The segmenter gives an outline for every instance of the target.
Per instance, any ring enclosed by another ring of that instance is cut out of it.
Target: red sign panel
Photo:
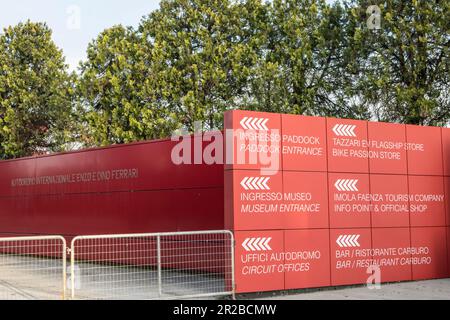
[[[333,286],[343,285],[358,284],[366,283],[369,276],[368,269],[371,265],[371,258],[372,260],[371,250],[372,246],[371,241],[371,229],[366,228],[364,229],[338,229],[330,230],[331,264],[331,278]]]
[[[404,125],[394,124],[389,123],[369,122],[368,125],[369,151],[369,157],[370,173],[407,174],[406,137],[406,129]]]
[[[369,173],[368,147],[367,122],[355,120],[341,119],[327,118],[328,159],[328,170],[331,172],[342,172],[365,173]]]
[[[235,232],[236,249],[235,254],[235,267],[236,289],[236,293],[284,290],[285,253],[284,244],[284,236],[283,231],[252,231],[250,232]]]
[[[227,225],[245,236],[238,241],[239,250],[264,252],[264,248],[250,248],[263,246],[268,237],[280,238],[284,233],[284,243],[276,245],[280,258],[247,258],[241,263],[256,259],[257,266],[250,265],[252,272],[264,274],[253,277],[237,274],[244,285],[239,292],[274,290],[273,288],[292,289],[337,285],[360,284],[378,279],[382,282],[435,278],[450,275],[450,239],[450,202],[444,198],[450,194],[450,155],[450,130],[446,129],[340,119],[283,115],[269,119],[265,114],[235,111],[227,128],[239,128],[257,126],[260,122],[281,130],[281,135],[268,138],[259,135],[258,139],[281,143],[277,157],[281,156],[282,166],[270,176],[261,175],[261,163],[248,167],[255,170],[225,171],[225,207]],[[244,145],[251,143],[251,137],[243,135]],[[281,279],[280,273],[284,274],[284,283]],[[264,265],[270,270],[264,273]],[[272,274],[266,282],[267,273]],[[242,230],[253,230],[246,234]]]
[[[285,289],[313,288],[331,285],[330,278],[330,259],[329,236],[329,229],[324,230],[305,230],[285,231]]]
[[[445,226],[446,223],[445,218],[445,205],[444,184],[443,177],[425,176],[409,176],[409,187],[411,226]]]
[[[411,261],[410,228],[374,228],[372,230],[373,252],[373,264],[379,267],[380,277],[381,282],[407,281],[412,280],[412,268]]]
[[[283,174],[283,203],[280,204],[280,213],[284,229],[322,228],[329,228],[328,212],[327,173],[314,172],[291,172],[285,171]]]
[[[411,228],[412,256],[412,260],[413,280],[419,280],[445,278],[448,274],[447,265],[448,261],[447,258],[446,227],[428,227],[424,228]]]
[[[442,128],[442,135],[443,155],[444,175],[449,176],[450,176],[450,128]]]
[[[235,232],[236,244],[236,261],[235,259],[237,291],[239,293],[314,287],[330,286],[330,280],[329,229],[321,230],[267,231]]]
[[[330,228],[370,227],[371,223],[371,201],[369,183],[369,174],[330,173],[328,186],[329,190],[330,218]]]
[[[260,169],[272,171],[281,170],[281,148],[282,144],[281,129],[281,114],[244,111],[230,111],[225,113],[225,162],[226,164],[225,169]]]
[[[444,177],[445,194],[446,204],[446,225],[449,226],[450,226],[450,177]]]
[[[372,174],[370,177],[370,184],[372,211],[372,227],[409,227],[410,223],[409,210],[408,179],[407,175],[378,175]]]
[[[416,175],[443,175],[442,143],[441,128],[435,127],[426,127],[407,125],[407,139],[408,161],[408,173]]]
[[[326,135],[326,122],[325,118],[319,117],[309,117],[293,115],[282,115],[282,146],[283,168],[285,170],[314,171],[327,171]]]
[[[232,196],[233,201],[226,203],[227,226],[234,226],[234,230],[262,230],[316,228],[328,228],[328,213],[327,190],[323,188],[327,181],[327,173],[289,172],[280,172],[270,176],[259,175],[259,171],[234,170],[225,172],[225,180],[233,182],[225,187],[233,190],[225,193]]]
[[[231,206],[227,206],[227,210],[226,214],[232,217],[231,225],[234,225],[234,230],[258,230],[283,229],[283,214],[280,213],[280,206],[283,202],[282,172],[278,172],[271,176],[260,175],[260,170],[233,170],[225,172],[225,181],[232,181],[232,186],[229,185],[225,188],[232,188],[232,192],[233,202]]]
[[[448,277],[450,277],[450,227],[448,227],[447,230],[447,246],[448,256],[447,254],[448,258]]]

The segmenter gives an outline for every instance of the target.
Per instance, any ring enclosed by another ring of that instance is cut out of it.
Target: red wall
[[[167,140],[140,143],[48,156],[0,162],[0,235],[59,234],[69,237],[75,235],[229,229],[234,231],[236,240],[236,268],[237,292],[264,291],[366,283],[368,278],[367,267],[372,264],[380,265],[382,282],[439,278],[450,276],[450,129],[446,129],[328,118],[235,111],[225,113],[225,128],[244,131],[233,143],[234,154],[247,160],[265,153],[252,149],[261,145],[267,132],[269,142],[263,146],[272,160],[279,163],[279,167],[268,169],[266,163],[259,158],[256,163],[218,165],[174,165],[170,157],[175,143]],[[268,126],[256,140],[246,135],[245,126]],[[59,175],[66,175],[66,182],[48,181]],[[129,169],[134,175],[127,178],[120,174]],[[81,172],[88,178],[83,181],[79,181]],[[30,186],[22,184],[32,178]],[[272,143],[280,138],[279,144]]]
[[[161,140],[47,156],[0,162],[0,231],[1,235],[24,234],[58,234],[67,236],[76,235],[122,233],[137,233],[223,229],[223,165],[174,165],[171,160],[171,151],[176,142]],[[57,175],[70,175],[64,183],[50,182],[41,178]],[[16,178],[39,178],[30,185],[12,185]],[[120,174],[119,169],[130,169],[137,170],[137,176],[128,178]],[[85,175],[82,180],[75,174],[90,173],[91,177]],[[95,182],[93,172],[104,172],[96,175]]]
[[[265,123],[269,130],[256,132],[270,135],[246,140],[242,135],[232,143],[236,154],[243,149],[247,160],[253,155],[249,150],[266,140],[263,144],[271,146],[269,155],[280,161],[279,171],[267,169],[267,163],[229,165],[225,167],[225,226],[235,231],[236,241],[236,279],[238,292],[265,291],[367,283],[369,277],[368,268],[372,264],[380,266],[381,282],[442,278],[449,276],[450,192],[450,129],[328,118],[236,111],[225,114],[225,129],[244,130],[249,126]]]

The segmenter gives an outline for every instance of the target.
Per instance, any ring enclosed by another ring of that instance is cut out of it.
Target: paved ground
[[[150,269],[121,266],[111,266],[86,263],[77,263],[76,268],[76,299],[143,299],[174,298],[189,295],[224,291],[224,280],[220,277],[203,274],[184,273],[175,271],[163,270],[162,275],[162,297],[158,293],[157,271]],[[61,299],[63,286],[62,269],[62,261],[53,259],[38,259],[29,257],[5,255],[0,255],[0,300],[7,299]],[[450,300],[450,279],[428,281],[386,284],[377,290],[369,290],[366,286],[330,288],[315,290],[306,290],[294,292],[253,294],[238,296],[238,299],[303,300],[366,300],[370,299],[399,300],[421,300],[425,299],[442,300]]]
[[[158,273],[154,268],[143,268],[137,267],[87,263],[78,262],[75,266],[75,299],[82,299],[136,300],[143,299],[172,299],[194,295],[202,295],[226,291],[224,277],[206,273],[182,272],[175,270],[161,270],[161,294],[159,290]],[[63,265],[61,259],[52,259],[0,254],[0,300],[21,300],[62,299],[64,283],[63,278]],[[67,288],[66,297],[70,297],[71,291],[71,285],[70,270],[67,264]]]
[[[442,279],[426,281],[399,283],[382,285],[379,290],[370,290],[365,286],[348,288],[331,288],[315,291],[296,293],[289,293],[282,295],[253,297],[257,299],[280,300],[430,300],[450,300],[450,279]]]

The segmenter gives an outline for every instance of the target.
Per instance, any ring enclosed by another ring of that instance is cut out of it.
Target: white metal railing
[[[65,299],[66,289],[66,242],[64,238],[60,236],[34,236],[28,237],[0,238],[0,300],[38,300]]]
[[[44,236],[0,238],[0,300],[11,299],[67,299],[66,290],[73,299],[158,299],[189,298],[234,295],[234,236],[229,230],[212,231],[84,236],[74,237],[69,251],[63,236]],[[66,267],[66,252],[70,252],[70,268]]]
[[[138,234],[81,236],[73,238],[71,245],[70,289],[72,299],[181,299],[215,296],[234,295],[234,235],[229,231],[215,231],[185,232]]]

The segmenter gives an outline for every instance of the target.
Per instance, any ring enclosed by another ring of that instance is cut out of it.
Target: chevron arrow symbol
[[[243,188],[245,190],[270,190],[268,183],[270,181],[270,177],[245,177],[241,182],[240,184]]]
[[[337,243],[339,247],[343,248],[360,247],[360,245],[358,241],[360,237],[360,235],[341,235],[337,238],[336,243]]]
[[[272,249],[269,244],[273,238],[269,237],[259,237],[257,238],[246,238],[242,244],[242,246],[247,252],[264,251],[271,251]]]
[[[336,124],[333,128],[332,130],[336,136],[343,136],[352,137],[356,137],[355,128],[356,130],[356,125],[350,125]]]
[[[355,192],[359,191],[357,185],[359,181],[360,180],[354,179],[338,179],[335,184],[335,188],[339,191],[351,191]]]
[[[240,121],[240,123],[241,127],[245,129],[260,130],[269,130],[267,126],[269,119],[265,118],[245,117]]]

